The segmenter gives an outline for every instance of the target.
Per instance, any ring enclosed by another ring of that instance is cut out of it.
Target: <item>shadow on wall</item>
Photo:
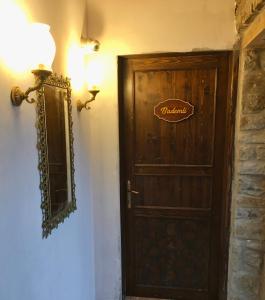
[[[94,39],[96,39],[100,36],[101,36],[104,30],[104,24],[102,16],[99,10],[92,4],[90,4],[86,3],[84,12],[84,16],[82,30],[81,35],[85,37],[90,37]]]

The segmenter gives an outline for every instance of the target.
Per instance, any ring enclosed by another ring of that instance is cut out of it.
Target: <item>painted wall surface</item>
[[[15,108],[10,105],[9,98],[10,89],[15,83],[25,88],[33,83],[32,76],[27,73],[19,76],[0,62],[0,89],[1,93],[0,108],[0,232],[1,239],[0,262],[0,300],[71,300],[119,300],[121,295],[119,172],[117,73],[117,55],[162,52],[180,52],[204,49],[231,49],[235,40],[234,17],[234,0],[192,0],[188,2],[183,0],[137,0],[133,1],[113,0],[88,0],[88,15],[89,35],[101,41],[102,46],[97,58],[98,68],[92,71],[101,83],[101,91],[95,102],[91,104],[92,109],[78,114],[74,108],[73,115],[75,141],[76,189],[78,210],[46,240],[41,240],[41,219],[39,181],[37,162],[35,119],[35,111],[32,105],[23,104],[20,108]],[[33,21],[49,23],[57,46],[57,53],[54,65],[54,71],[71,76],[73,84],[74,100],[85,97],[84,90],[79,82],[81,71],[78,67],[80,60],[76,46],[82,30],[85,0],[16,0]],[[16,50],[17,56],[24,49],[21,43]],[[1,28],[10,28],[12,24],[2,24]],[[15,0],[0,0],[6,2],[14,2]]]
[[[23,103],[21,107],[17,108],[11,106],[9,96],[11,87],[18,84],[24,89],[34,84],[34,77],[29,73],[18,74],[5,65],[5,61],[1,57],[0,66],[0,194],[0,234],[1,238],[0,257],[0,300],[87,300],[94,299],[94,274],[92,209],[90,200],[89,175],[88,153],[86,131],[80,134],[76,109],[73,109],[75,142],[76,185],[76,194],[78,201],[78,210],[46,240],[42,240],[41,224],[42,218],[40,206],[39,175],[37,169],[37,154],[36,147],[35,110],[34,105]],[[57,45],[57,52],[53,69],[60,74],[66,74],[68,58],[68,50],[71,44],[79,40],[83,24],[83,19],[85,4],[83,0],[28,0],[24,1],[0,0],[0,4],[12,4],[11,15],[6,12],[0,17],[1,31],[1,41],[0,52],[11,43],[11,38],[17,39],[18,44],[14,47],[7,50],[13,54],[14,61],[18,56],[23,60],[27,59],[27,53],[20,57],[25,45],[18,35],[12,36],[18,29],[13,9],[27,15],[31,21],[49,23]],[[9,41],[4,34],[3,29],[9,37]]]
[[[96,102],[92,104],[92,110],[87,113],[81,113],[79,121],[80,127],[85,128],[89,123],[90,133],[89,139],[90,143],[89,151],[92,186],[92,194],[94,214],[95,242],[95,266],[96,300],[117,300],[120,296],[120,222],[119,183],[119,163],[117,85],[117,55],[163,52],[182,52],[203,49],[232,49],[235,40],[234,5],[234,0],[193,0],[189,1],[179,0],[138,0],[134,1],[112,0],[89,0],[89,34],[101,41],[100,61],[103,62],[102,75],[102,90]]]

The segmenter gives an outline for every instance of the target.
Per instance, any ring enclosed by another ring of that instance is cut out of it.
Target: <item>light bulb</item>
[[[31,48],[31,52],[30,54],[32,58],[32,69],[48,70],[52,72],[52,64],[55,56],[56,50],[56,46],[53,38],[50,32],[50,26],[46,24],[40,23],[33,23],[30,27]]]

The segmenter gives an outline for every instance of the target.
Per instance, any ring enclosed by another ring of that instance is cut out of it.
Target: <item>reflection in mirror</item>
[[[44,87],[38,92],[37,111],[38,145],[39,155],[39,166],[41,182],[40,186],[42,194],[43,227],[43,237],[47,237],[51,232],[55,228],[72,212],[76,209],[75,189],[74,178],[73,146],[72,117],[71,112],[72,108],[71,101],[71,91],[70,82],[67,78],[59,77],[52,75],[45,82]]]

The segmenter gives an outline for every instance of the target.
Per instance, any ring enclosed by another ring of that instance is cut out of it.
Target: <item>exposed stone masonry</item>
[[[265,4],[265,0],[236,0],[236,18],[238,31],[239,30],[243,28],[249,24],[257,14],[264,6]]]
[[[265,250],[265,50],[251,50],[246,53],[244,71],[244,78],[241,108],[239,114],[239,124],[237,130],[237,140],[235,145],[237,154],[235,164],[235,178],[233,196],[233,207],[231,227],[232,232],[230,258],[230,279],[229,300],[265,300],[264,295],[262,295],[263,265]]]

